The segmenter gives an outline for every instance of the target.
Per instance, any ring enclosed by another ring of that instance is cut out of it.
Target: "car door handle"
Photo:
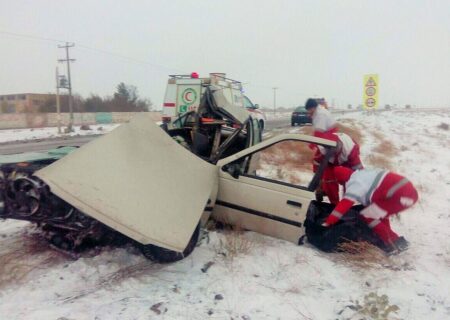
[[[287,204],[290,205],[295,206],[300,208],[302,207],[302,203],[290,200],[287,200]]]

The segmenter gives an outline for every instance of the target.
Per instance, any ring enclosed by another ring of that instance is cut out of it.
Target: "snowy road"
[[[21,153],[26,152],[36,152],[43,151],[59,147],[60,146],[81,146],[101,135],[90,135],[88,136],[72,137],[48,139],[14,143],[0,145],[0,154],[4,154],[4,155]]]
[[[420,202],[392,222],[394,230],[408,239],[412,245],[409,250],[397,256],[376,260],[371,264],[358,264],[358,257],[322,253],[307,244],[301,246],[249,232],[240,234],[211,231],[188,258],[175,264],[161,265],[149,263],[134,247],[94,249],[84,253],[80,259],[74,261],[48,248],[30,224],[18,221],[0,221],[0,315],[6,319],[52,319],[56,320],[85,319],[302,319],[326,320],[365,319],[356,309],[370,305],[363,299],[379,296],[378,308],[384,310],[390,305],[393,310],[399,308],[388,319],[429,320],[450,319],[450,172],[450,112],[401,113],[388,112],[372,115],[357,113],[338,116],[338,122],[361,133],[362,158],[366,166],[385,166],[405,175],[413,182],[420,192]],[[202,271],[206,264],[210,265],[208,270]],[[291,132],[304,129],[290,128]]]
[[[55,132],[57,128],[47,128],[50,133],[44,132],[38,132],[44,130],[37,129],[30,131],[29,129],[15,130],[7,130],[9,134],[9,138],[13,142],[6,142],[7,137],[2,137],[3,132],[0,131],[0,154],[13,154],[27,152],[36,152],[43,151],[61,146],[81,146],[91,141],[100,136],[103,133],[95,130],[88,132],[84,132],[78,131],[78,134],[83,133],[88,135],[81,135],[57,137]],[[266,122],[266,132],[290,126],[290,120],[287,116],[273,119]],[[106,125],[105,132],[109,132],[109,128]],[[23,141],[14,142],[14,139],[19,139]],[[24,136],[25,133],[24,139],[20,139]],[[117,125],[112,126],[116,127]]]

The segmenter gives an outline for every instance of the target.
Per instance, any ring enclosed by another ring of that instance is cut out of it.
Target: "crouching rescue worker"
[[[385,251],[390,252],[407,250],[408,244],[404,237],[399,237],[390,227],[389,217],[402,211],[410,207],[417,202],[418,198],[417,191],[411,182],[406,178],[395,173],[380,169],[366,169],[358,170],[354,172],[350,169],[340,166],[334,168],[334,174],[337,180],[340,184],[344,185],[345,191],[343,198],[338,204],[322,225],[328,227],[338,222],[338,221],[357,201],[366,207],[360,213],[367,224],[379,237],[385,243]]]

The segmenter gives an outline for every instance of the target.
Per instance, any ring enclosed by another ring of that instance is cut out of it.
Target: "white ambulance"
[[[188,75],[171,75],[168,81],[163,106],[163,112],[162,121],[165,123],[169,122],[182,114],[191,111],[197,111],[203,98],[206,87],[212,85],[221,89],[226,100],[229,104],[237,106],[247,110],[251,114],[253,118],[257,120],[261,130],[265,127],[266,115],[260,110],[258,104],[253,104],[250,99],[243,94],[242,82],[226,78],[226,74],[222,73],[210,73],[209,77],[205,78],[201,78],[195,72]]]

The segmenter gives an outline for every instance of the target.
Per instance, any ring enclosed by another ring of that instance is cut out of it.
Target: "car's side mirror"
[[[254,104],[254,109],[259,109],[259,104]]]

